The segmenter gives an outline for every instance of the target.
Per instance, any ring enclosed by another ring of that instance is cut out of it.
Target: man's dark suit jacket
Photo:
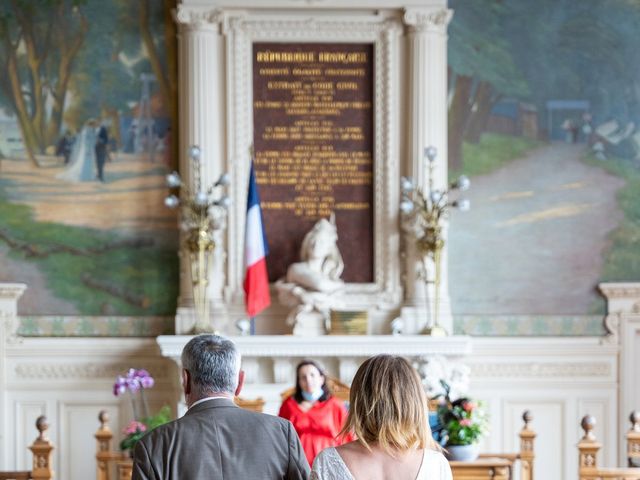
[[[199,480],[218,479],[231,480],[288,479],[297,480],[308,479],[309,467],[297,434],[289,421],[274,416],[247,411],[236,406],[231,400],[219,398],[206,401],[194,406],[180,419],[158,427],[142,438],[136,445],[132,480]]]

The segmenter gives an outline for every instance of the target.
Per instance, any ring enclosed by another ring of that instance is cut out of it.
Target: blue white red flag
[[[266,264],[266,256],[268,252],[268,247],[264,231],[258,191],[255,179],[254,165],[252,161],[251,165],[248,194],[245,239],[245,266],[246,270],[244,284],[246,310],[249,317],[253,317],[270,305],[270,297],[268,276]]]

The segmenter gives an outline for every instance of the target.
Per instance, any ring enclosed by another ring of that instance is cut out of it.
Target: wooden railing
[[[524,425],[519,434],[520,440],[520,453],[493,453],[481,454],[477,461],[463,462],[454,461],[450,462],[453,474],[454,480],[508,480],[512,478],[515,462],[520,461],[520,480],[533,480],[534,464],[534,441],[537,434],[529,427],[533,417],[529,411],[525,411],[522,416]]]
[[[107,411],[102,410],[99,414],[100,427],[94,436],[97,442],[96,459],[97,466],[96,475],[96,480],[110,480],[114,479],[121,480],[130,480],[132,473],[132,462],[126,452],[118,452],[112,450],[113,434],[108,424],[109,419]]]
[[[588,415],[582,419],[581,426],[584,431],[584,435],[578,444],[579,456],[579,476],[580,480],[603,480],[607,479],[616,480],[640,480],[640,468],[607,468],[598,466],[597,457],[598,452],[602,446],[596,439],[592,431],[596,424],[595,417]],[[632,426],[626,435],[628,462],[628,466],[637,466],[640,459],[640,412],[631,412],[630,419]]]
[[[45,416],[40,416],[36,421],[36,427],[39,433],[38,436],[29,448],[33,454],[33,465],[31,471],[0,472],[0,480],[50,480],[54,478],[54,474],[51,463],[51,454],[54,448],[53,444],[46,438],[45,432],[49,426]]]

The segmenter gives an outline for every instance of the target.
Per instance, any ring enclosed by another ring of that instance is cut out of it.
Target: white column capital
[[[17,315],[17,301],[23,294],[27,287],[27,284],[17,283],[0,283],[0,313],[4,312],[8,315],[13,316]]]
[[[405,8],[404,13],[403,20],[405,24],[410,32],[423,33],[429,32],[446,34],[447,27],[453,16],[453,9],[439,8]]]
[[[225,13],[222,9],[216,8],[215,9],[180,5],[173,11],[173,15],[176,22],[181,28],[194,31],[196,30],[214,32],[219,32],[226,19]]]

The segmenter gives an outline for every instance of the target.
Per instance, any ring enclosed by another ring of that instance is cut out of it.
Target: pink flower
[[[125,435],[129,435],[141,432],[145,432],[147,429],[146,425],[140,422],[133,420],[122,430]]]
[[[472,423],[473,423],[471,419],[461,419],[459,422],[459,424],[463,427],[468,427],[472,425]]]

